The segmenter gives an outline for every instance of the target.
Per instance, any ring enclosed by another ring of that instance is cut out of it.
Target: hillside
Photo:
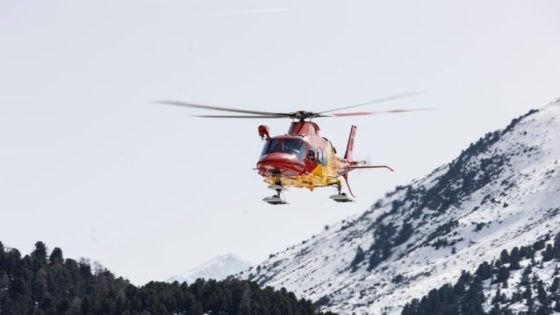
[[[502,251],[531,244],[540,238],[560,231],[560,99],[538,110],[534,110],[514,120],[504,129],[489,133],[463,151],[455,160],[438,168],[426,177],[394,190],[378,201],[367,211],[361,215],[349,218],[316,236],[275,255],[255,268],[242,273],[239,277],[278,288],[285,287],[298,295],[315,301],[325,310],[348,314],[354,312],[361,314],[399,314],[406,303],[448,283],[457,281],[464,271],[474,272],[481,262],[495,260]]]
[[[257,284],[247,281],[233,280],[229,281],[199,280],[191,284],[175,282],[171,284],[160,282],[151,282],[141,287],[136,287],[123,278],[118,278],[97,263],[92,265],[86,260],[63,259],[62,249],[56,248],[48,255],[45,243],[37,242],[32,253],[23,257],[17,249],[7,249],[0,242],[0,314],[162,314],[183,314],[187,315],[218,314],[274,314],[278,315],[291,314],[318,314],[310,301],[297,299],[295,295],[284,290],[275,290],[269,287],[261,289]]]
[[[438,289],[431,290],[428,294],[420,299],[414,299],[404,307],[402,315],[455,314],[479,314],[500,315],[517,314],[548,315],[560,311],[560,233],[553,238],[547,235],[530,246],[514,247],[511,251],[503,250],[498,259],[480,264],[474,273],[464,272],[454,285],[446,284]]]

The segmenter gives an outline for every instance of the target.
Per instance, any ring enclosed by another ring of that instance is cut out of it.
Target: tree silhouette
[[[56,248],[47,256],[47,248],[43,242],[37,242],[32,253],[24,257],[15,249],[6,250],[0,242],[0,314],[183,314],[230,314],[234,315],[249,314],[279,314],[295,315],[320,314],[311,301],[302,299],[298,300],[294,294],[285,290],[275,290],[270,287],[260,288],[256,283],[238,280],[219,281],[199,279],[192,284],[151,282],[141,287],[136,287],[123,278],[117,277],[98,264],[92,266],[88,260],[64,259],[61,248]]]

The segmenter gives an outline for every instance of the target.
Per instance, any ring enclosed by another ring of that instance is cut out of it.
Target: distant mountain
[[[175,281],[191,283],[200,278],[205,279],[223,280],[229,276],[234,275],[253,266],[255,264],[244,260],[232,254],[221,255],[206,262],[199,266],[189,270],[179,275],[172,276],[165,281],[171,283]]]
[[[438,168],[424,178],[397,188],[378,201],[367,211],[361,215],[351,217],[313,237],[274,255],[256,267],[241,273],[238,277],[278,288],[285,287],[298,295],[315,301],[322,309],[345,314],[398,314],[407,303],[449,283],[456,283],[464,271],[474,273],[481,263],[497,260],[503,251],[530,245],[540,239],[552,239],[560,230],[560,99],[538,110],[533,110],[515,119],[504,129],[489,133],[463,151],[455,160]],[[484,311],[489,312],[491,304],[484,304]]]
[[[0,314],[163,314],[201,315],[206,314],[246,314],[309,315],[318,314],[310,300],[299,299],[292,293],[283,290],[275,290],[269,287],[261,289],[256,283],[233,279],[224,281],[206,280],[200,279],[188,285],[175,283],[151,282],[138,288],[124,279],[116,276],[96,263],[92,267],[87,260],[64,259],[61,249],[55,247],[49,255],[45,243],[37,242],[32,253],[23,257],[17,249],[7,248],[0,242]]]

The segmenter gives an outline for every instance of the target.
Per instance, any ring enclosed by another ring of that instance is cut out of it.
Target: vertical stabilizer
[[[346,151],[344,157],[344,159],[348,160],[352,160],[353,158],[353,152],[354,140],[357,127],[354,125],[352,125],[349,136]]]

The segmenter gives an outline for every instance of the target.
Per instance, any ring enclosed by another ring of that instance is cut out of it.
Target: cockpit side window
[[[323,149],[319,149],[319,157],[318,159],[321,164],[326,165],[327,163],[327,158],[326,153]]]
[[[309,149],[307,158],[312,161],[316,160],[316,153],[315,149],[311,144]]]

